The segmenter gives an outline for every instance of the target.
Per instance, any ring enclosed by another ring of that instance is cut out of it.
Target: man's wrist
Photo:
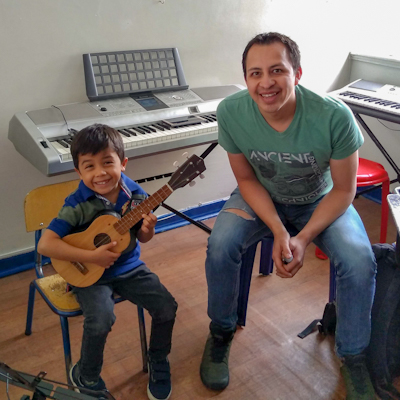
[[[305,229],[299,232],[299,234],[295,237],[300,240],[304,242],[306,245],[307,246],[312,242],[316,235],[313,235]]]

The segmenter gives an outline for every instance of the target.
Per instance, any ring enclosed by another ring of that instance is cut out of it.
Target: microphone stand
[[[36,376],[21,372],[13,369],[4,363],[0,362],[0,380],[6,382],[7,388],[6,388],[8,399],[8,385],[11,384],[20,387],[33,393],[32,398],[24,394],[20,400],[44,400],[48,399],[63,400],[89,400],[98,399],[98,395],[101,395],[108,400],[116,400],[108,391],[96,391],[88,389],[79,388],[80,393],[73,391],[74,387],[73,385],[66,384],[44,378],[47,373],[42,371]],[[54,389],[53,390],[54,385],[53,384],[62,385]]]

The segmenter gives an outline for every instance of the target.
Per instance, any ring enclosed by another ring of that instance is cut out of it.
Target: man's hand
[[[299,270],[303,265],[305,253],[305,250],[308,244],[308,242],[304,240],[298,235],[297,236],[291,237],[289,241],[289,245],[291,253],[293,258],[290,262],[285,265],[285,271],[290,274],[290,276],[282,275],[277,267],[277,275],[283,277],[283,278],[288,277],[293,277]],[[289,257],[284,256],[285,259]]]
[[[283,258],[289,259],[292,255],[292,252],[290,248],[290,234],[285,230],[280,234],[275,234],[274,237],[273,253],[272,256],[277,272],[276,270],[277,275],[283,278],[290,278],[293,276],[290,272],[287,265],[283,262]]]
[[[120,257],[121,253],[113,252],[112,248],[116,246],[118,242],[114,242],[116,241],[103,245],[92,251],[92,256],[93,256],[90,262],[107,269],[113,265],[116,260]]]

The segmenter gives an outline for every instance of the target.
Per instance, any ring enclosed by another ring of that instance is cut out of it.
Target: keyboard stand
[[[201,229],[207,233],[210,234],[212,230],[205,224],[200,221],[196,221],[193,219],[184,214],[163,202],[159,205],[170,211],[176,215],[192,224]],[[208,148],[199,156],[203,159],[205,159],[218,144],[219,143],[213,143],[208,146]],[[137,181],[139,184],[147,181],[152,179],[150,178],[145,178],[147,179],[142,179]],[[163,178],[170,177],[174,173],[169,173],[161,175]],[[158,207],[154,208],[157,209]]]
[[[384,156],[391,166],[397,175],[396,179],[390,181],[391,184],[396,182],[400,182],[400,169],[391,157],[384,147],[373,133],[358,113],[353,110],[352,105],[348,104],[352,110],[354,115],[356,119],[364,129],[374,143]],[[389,118],[384,118],[380,115],[379,119],[384,119],[391,122],[395,122]],[[369,115],[366,112],[365,115]]]
[[[400,261],[400,187],[396,187],[398,188],[395,188],[395,193],[391,194],[388,195],[387,200],[395,223],[396,229],[396,260],[398,264]]]

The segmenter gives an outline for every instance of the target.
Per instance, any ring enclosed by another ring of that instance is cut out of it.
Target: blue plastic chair
[[[245,327],[251,279],[255,255],[258,243],[255,243],[247,249],[246,253],[242,256],[242,265],[240,273],[240,281],[238,303],[237,313],[238,317],[237,325]],[[273,271],[272,248],[273,250],[273,238],[263,238],[261,241],[261,251],[259,271],[260,275],[270,275]],[[329,302],[335,301],[336,296],[336,291],[335,270],[333,264],[330,262],[330,275],[329,298]]]
[[[67,282],[58,274],[45,276],[43,272],[43,260],[41,255],[37,251],[37,246],[43,230],[48,226],[51,221],[57,214],[68,194],[75,190],[78,186],[79,180],[43,186],[33,190],[26,195],[24,207],[26,228],[27,232],[35,232],[35,247],[34,251],[36,278],[30,284],[25,335],[31,335],[35,294],[37,290],[51,310],[60,317],[67,380],[69,383],[69,371],[72,366],[72,362],[69,332],[68,318],[83,315],[75,296],[71,291],[67,291]],[[144,313],[142,308],[138,307],[139,326],[143,366],[143,371],[147,372],[147,344],[145,326]],[[115,304],[119,303],[125,300],[119,296],[114,299]]]

